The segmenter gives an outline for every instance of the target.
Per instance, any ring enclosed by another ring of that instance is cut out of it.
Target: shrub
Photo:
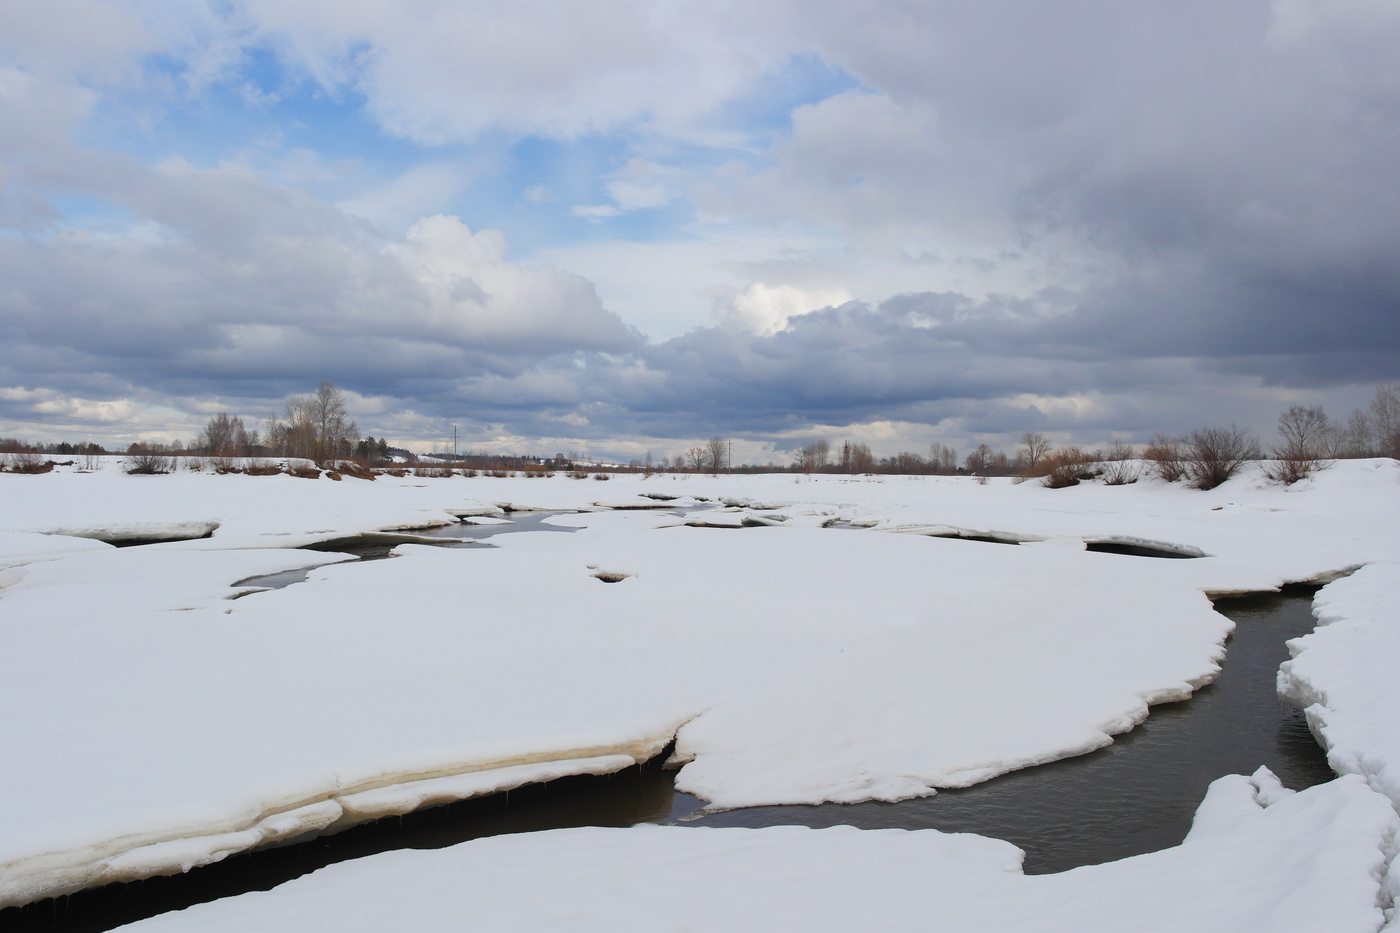
[[[1311,475],[1318,470],[1330,466],[1330,462],[1325,462],[1307,459],[1287,458],[1279,458],[1263,467],[1264,474],[1269,480],[1285,485],[1291,485]]]
[[[1177,482],[1186,476],[1186,466],[1183,440],[1158,433],[1153,436],[1152,440],[1143,451],[1143,459],[1148,465],[1148,469],[1167,482]]]
[[[42,460],[38,454],[30,451],[21,451],[9,454],[9,468],[11,472],[25,474],[42,474],[52,471],[55,465],[53,460]]]
[[[1085,465],[1089,459],[1080,448],[1071,446],[1058,448],[1042,458],[1039,464],[1046,472],[1042,479],[1042,484],[1049,489],[1064,488],[1078,484],[1081,480],[1093,478],[1094,473],[1087,471]]]
[[[1124,485],[1134,483],[1140,478],[1141,466],[1131,445],[1119,441],[1100,455],[1102,466],[1102,475],[1105,485]]]
[[[162,448],[156,445],[134,444],[128,449],[127,473],[149,475],[172,473],[176,467],[175,459],[167,454]]]
[[[371,481],[375,479],[374,473],[364,465],[354,460],[341,460],[336,462],[335,467],[341,475]]]
[[[1185,473],[1188,484],[1198,489],[1206,490],[1215,488],[1234,476],[1246,462],[1260,458],[1259,443],[1247,432],[1235,426],[1227,428],[1210,428],[1193,431],[1187,440],[1187,455]]]

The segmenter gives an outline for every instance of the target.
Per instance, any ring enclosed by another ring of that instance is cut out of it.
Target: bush
[[[1059,448],[1044,456],[1039,462],[1039,466],[1046,471],[1042,479],[1042,485],[1053,489],[1070,487],[1077,484],[1082,480],[1094,478],[1094,473],[1085,466],[1089,459],[1080,448],[1071,446]]]
[[[1124,485],[1134,483],[1140,478],[1141,466],[1131,445],[1120,442],[1115,444],[1106,451],[1102,452],[1099,458],[1102,463],[1102,477],[1105,485]]]
[[[1148,469],[1167,482],[1177,482],[1186,476],[1186,466],[1183,440],[1158,433],[1153,436],[1152,440],[1145,449],[1142,456],[1148,465]]]
[[[1310,459],[1296,458],[1281,458],[1267,464],[1263,468],[1264,475],[1272,481],[1287,485],[1291,485],[1311,475],[1317,471],[1331,465],[1330,461],[1325,462]]]
[[[37,453],[24,451],[8,454],[10,472],[33,475],[51,472],[55,465],[54,461],[41,459]]]
[[[1202,490],[1213,489],[1233,477],[1245,463],[1260,458],[1259,443],[1247,432],[1235,426],[1227,428],[1211,428],[1195,431],[1187,438],[1187,458],[1185,466],[1185,475],[1189,485]]]
[[[172,472],[176,469],[175,459],[167,454],[162,447],[156,445],[134,444],[128,450],[126,473],[147,475],[166,474]]]
[[[335,468],[341,475],[371,481],[375,479],[374,473],[364,465],[354,460],[340,460],[335,463]]]

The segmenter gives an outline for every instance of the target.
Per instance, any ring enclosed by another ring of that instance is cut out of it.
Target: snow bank
[[[1170,933],[1276,933],[1281,930],[1373,932],[1381,921],[1376,880],[1384,839],[1396,830],[1395,812],[1358,780],[1345,779],[1290,796],[1266,772],[1252,779],[1227,777],[1213,786],[1190,839],[1177,848],[1055,875],[1025,876],[1019,872],[1021,852],[1008,843],[977,836],[934,831],[774,828],[753,830],[640,826],[629,829],[575,829],[482,839],[439,850],[394,852],[328,867],[268,892],[251,893],[142,921],[124,929],[144,933],[236,931],[312,927],[342,931],[487,929],[495,931],[737,930],[870,931],[974,930],[983,933],[1134,931]]]
[[[1311,634],[1288,643],[1292,660],[1284,663],[1279,674],[1279,694],[1303,709],[1313,733],[1327,750],[1329,764],[1337,773],[1359,775],[1400,808],[1400,679],[1396,676],[1395,659],[1400,656],[1400,562],[1382,561],[1366,566],[1349,577],[1326,586],[1313,601],[1320,627]],[[1386,881],[1391,900],[1400,900],[1400,872],[1392,868]],[[1399,917],[1386,929],[1400,929]]]

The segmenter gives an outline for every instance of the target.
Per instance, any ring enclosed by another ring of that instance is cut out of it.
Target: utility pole
[[[452,459],[453,463],[456,463],[458,459],[458,428],[455,422],[452,426],[453,437],[452,444]]]

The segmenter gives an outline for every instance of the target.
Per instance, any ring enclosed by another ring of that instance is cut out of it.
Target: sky
[[[817,439],[861,441],[883,455],[941,444],[1011,448],[1026,430],[1089,446],[1234,423],[1268,435],[1288,404],[1322,404],[1340,418],[1400,372],[1400,5],[1396,0],[763,0],[599,0],[586,4],[548,0],[0,0],[0,435],[47,441],[190,440],[216,411],[258,423],[325,379],[344,389],[361,432],[420,450],[446,449],[456,425],[461,450],[662,458],[716,435],[733,438],[735,460],[789,462],[792,449]]]

